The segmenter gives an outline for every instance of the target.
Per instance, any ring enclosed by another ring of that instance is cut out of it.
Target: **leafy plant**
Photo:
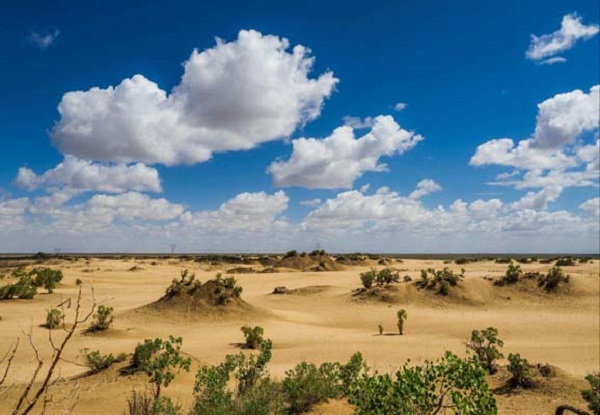
[[[556,266],[550,269],[547,275],[541,276],[538,280],[538,286],[549,292],[556,292],[560,286],[560,285],[569,283],[570,279],[569,275],[565,275],[560,267]]]
[[[530,365],[526,358],[521,358],[520,354],[509,354],[508,357],[509,362],[508,369],[512,376],[512,377],[509,381],[514,387],[519,386],[525,388],[530,388],[533,384],[533,380],[532,375],[530,369]]]
[[[364,374],[352,388],[349,401],[357,408],[355,413],[359,415],[374,415],[389,414],[402,415],[451,413],[465,415],[492,414],[497,413],[495,398],[485,382],[485,371],[476,357],[462,359],[447,351],[444,358],[435,362],[426,361],[423,366],[412,366],[408,363],[392,377],[388,374],[380,375],[376,373],[372,375]]]
[[[397,320],[398,318],[397,324],[400,336],[401,335],[403,335],[404,322],[406,321],[408,315],[407,314],[406,310],[402,309],[397,312]]]
[[[520,266],[518,265],[509,264],[506,271],[505,275],[500,278],[499,280],[494,283],[499,286],[508,285],[517,283],[522,276],[523,272]]]
[[[181,337],[175,338],[170,335],[168,340],[164,340],[157,338],[153,340],[147,339],[136,347],[131,362],[131,369],[134,371],[143,371],[150,377],[149,381],[153,384],[155,400],[159,398],[162,387],[168,387],[175,375],[174,369],[182,369],[188,371],[191,363],[190,358],[181,357],[180,350],[182,343]]]
[[[449,288],[457,285],[464,277],[465,270],[462,269],[460,274],[456,274],[450,269],[445,267],[441,270],[436,270],[432,268],[425,270],[421,270],[421,276],[420,280],[416,281],[415,284],[419,289],[436,290],[439,295],[449,295]]]
[[[52,309],[48,310],[46,320],[45,327],[52,330],[58,328],[64,320],[64,316],[63,312],[59,309],[55,308],[50,308]]]
[[[58,270],[54,270],[49,268],[36,268],[29,272],[33,279],[33,284],[37,287],[44,287],[48,293],[52,293],[56,287],[57,284],[63,279],[63,275],[62,271]]]
[[[107,369],[115,363],[126,361],[127,357],[126,353],[121,353],[115,357],[112,353],[105,355],[101,354],[98,350],[91,351],[87,348],[82,350],[85,362],[85,363],[90,369],[90,373],[97,373]]]
[[[37,288],[30,273],[27,273],[21,270],[15,270],[12,275],[18,278],[17,282],[0,287],[0,300],[6,300],[14,298],[25,299],[33,299],[37,293]]]
[[[114,320],[113,311],[113,307],[104,306],[104,305],[98,306],[97,313],[93,314],[93,319],[87,331],[92,332],[104,331],[108,329]]]
[[[291,414],[298,414],[309,411],[315,404],[327,401],[328,399],[340,396],[340,390],[337,383],[339,366],[331,363],[325,363],[318,367],[314,364],[305,362],[301,362],[295,366],[295,368],[286,372],[286,378],[282,381],[283,391],[289,406],[287,411]]]
[[[493,327],[489,327],[484,330],[473,330],[471,336],[470,340],[467,344],[468,348],[474,351],[482,366],[487,372],[491,374],[495,373],[497,369],[495,361],[503,357],[502,353],[499,351],[499,347],[503,347],[504,342],[497,337],[498,333],[497,329]]]
[[[588,408],[596,415],[600,415],[600,373],[596,373],[594,374],[590,374],[585,377],[585,380],[590,384],[590,389],[583,390],[581,393],[583,398],[588,404]]]
[[[364,288],[368,289],[372,288],[375,283],[378,286],[385,286],[390,284],[399,282],[400,278],[399,273],[389,268],[385,268],[378,271],[372,268],[371,270],[364,272],[360,274],[361,282]]]
[[[252,349],[257,349],[261,345],[263,341],[264,329],[258,325],[253,328],[248,326],[244,326],[240,328],[244,335],[245,339],[245,348]]]

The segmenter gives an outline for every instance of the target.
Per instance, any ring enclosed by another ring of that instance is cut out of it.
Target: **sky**
[[[7,0],[0,15],[0,87],[0,252],[169,252],[172,244],[178,252],[277,252],[323,248],[331,252],[428,253],[599,253],[599,144],[599,8],[596,0],[554,1],[377,1],[366,2],[290,1],[233,1],[221,4],[174,0],[168,2],[108,1],[99,2]]]

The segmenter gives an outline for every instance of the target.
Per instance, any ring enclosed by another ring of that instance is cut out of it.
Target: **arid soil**
[[[4,386],[0,391],[0,414],[9,414],[22,386],[31,376],[36,366],[33,351],[25,336],[29,331],[41,357],[48,361],[52,353],[48,329],[40,326],[45,320],[47,310],[77,295],[76,279],[83,280],[83,309],[88,310],[93,300],[115,308],[115,322],[108,331],[91,334],[78,330],[68,344],[58,373],[62,379],[52,387],[48,413],[67,413],[74,404],[76,414],[120,414],[125,410],[127,397],[133,389],[144,390],[145,375],[120,376],[117,365],[99,374],[82,377],[87,369],[82,366],[81,350],[86,348],[104,353],[132,353],[137,343],[147,338],[178,336],[183,338],[183,351],[194,361],[191,373],[181,373],[165,393],[184,406],[191,403],[195,369],[202,363],[218,364],[226,354],[239,353],[238,344],[244,339],[239,327],[246,324],[262,326],[274,345],[270,373],[279,377],[301,360],[316,362],[347,360],[352,353],[361,351],[369,366],[380,371],[394,371],[409,359],[416,364],[441,357],[446,349],[464,356],[466,343],[472,330],[495,326],[505,343],[503,353],[516,352],[533,363],[549,364],[556,368],[556,376],[545,379],[532,390],[509,391],[502,387],[509,376],[504,368],[488,380],[496,388],[499,414],[553,414],[557,404],[567,404],[586,408],[579,392],[585,386],[584,375],[600,370],[600,334],[599,261],[563,268],[571,277],[570,287],[555,294],[549,294],[530,286],[495,287],[487,277],[497,278],[505,273],[506,265],[484,260],[464,265],[445,264],[440,260],[417,260],[389,261],[391,265],[416,281],[421,269],[449,267],[456,271],[466,268],[464,281],[447,298],[418,289],[410,282],[400,282],[386,299],[353,296],[352,291],[361,286],[359,274],[372,266],[383,268],[374,261],[366,261],[366,265],[337,265],[338,271],[317,271],[279,268],[273,273],[260,273],[265,266],[259,263],[249,264],[257,273],[224,274],[240,264],[205,263],[176,259],[112,259],[80,258],[74,261],[52,260],[43,265],[63,270],[65,277],[53,294],[40,293],[32,300],[0,300],[0,359],[19,336],[20,345]],[[178,278],[183,269],[189,269],[203,283],[222,271],[224,276],[234,275],[243,289],[241,296],[250,306],[227,313],[205,313],[183,307],[147,307],[162,296],[173,279]],[[352,414],[352,406],[336,400],[316,408],[314,414]],[[404,336],[396,335],[396,311],[402,307],[408,312]],[[547,271],[552,265],[535,262],[520,266],[527,271]],[[288,293],[272,294],[275,287],[287,287]],[[66,308],[67,322],[71,321],[75,310]],[[378,335],[378,324],[383,326],[386,335]],[[53,331],[55,340],[61,340],[61,331]],[[333,262],[328,260],[323,268],[331,269]],[[5,364],[0,366],[0,379]],[[41,413],[41,406],[34,413]]]

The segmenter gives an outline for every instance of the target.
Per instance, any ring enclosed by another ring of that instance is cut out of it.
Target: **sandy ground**
[[[350,292],[360,286],[359,274],[368,267],[350,267],[338,272],[288,272],[235,275],[243,289],[242,298],[260,311],[226,318],[196,318],[185,313],[157,315],[137,309],[158,299],[181,270],[187,268],[201,281],[214,277],[218,267],[183,261],[159,260],[153,266],[150,260],[81,259],[77,261],[56,263],[51,267],[64,270],[65,278],[54,294],[40,294],[33,300],[0,301],[0,357],[20,335],[21,343],[5,384],[11,386],[0,393],[0,414],[10,413],[19,384],[28,380],[36,365],[24,334],[30,331],[41,355],[48,359],[51,353],[47,330],[39,325],[45,321],[46,310],[77,293],[76,278],[85,282],[83,308],[87,310],[92,300],[89,288],[93,284],[95,301],[114,307],[116,319],[110,331],[91,335],[76,332],[66,350],[60,369],[60,377],[69,378],[85,372],[80,354],[83,348],[97,349],[104,353],[132,352],[138,342],[146,338],[183,336],[183,351],[194,359],[195,365],[220,362],[226,354],[240,352],[236,344],[244,339],[239,327],[244,324],[261,325],[274,344],[270,373],[279,376],[300,361],[343,361],[359,350],[370,366],[381,371],[394,371],[408,359],[416,363],[441,357],[446,349],[464,356],[466,342],[473,329],[496,327],[505,343],[504,354],[516,351],[533,363],[548,363],[558,368],[559,374],[540,390],[497,395],[500,414],[551,414],[558,404],[567,403],[585,408],[578,391],[584,385],[583,376],[600,368],[599,262],[563,268],[571,275],[572,282],[568,292],[553,295],[507,287],[494,287],[483,276],[499,277],[507,266],[484,260],[464,266],[446,265],[437,260],[407,260],[393,265],[416,280],[422,268],[449,266],[455,270],[466,268],[465,282],[450,299],[415,290],[412,284],[399,284],[399,304],[357,301]],[[80,379],[59,382],[54,388],[54,401],[48,413],[61,413],[76,401],[75,414],[123,413],[126,399],[132,388],[143,388],[144,377],[120,376],[112,369],[105,373]],[[194,371],[177,378],[166,393],[185,406],[190,403]],[[378,323],[391,335],[396,329],[396,311],[402,307],[409,313],[404,335],[377,336]],[[350,414],[353,410],[344,402],[332,402],[314,410],[314,414]],[[321,287],[306,295],[270,295],[275,286],[285,286],[290,289],[314,286]],[[535,263],[521,266],[526,270],[548,271],[550,265]],[[500,374],[490,382],[498,387],[503,380]],[[72,319],[74,307],[66,311],[68,322]],[[130,271],[135,266],[143,269]]]

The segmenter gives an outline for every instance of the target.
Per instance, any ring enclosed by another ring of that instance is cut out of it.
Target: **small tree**
[[[533,379],[530,371],[530,367],[529,363],[526,358],[521,358],[520,354],[509,354],[508,358],[509,362],[508,369],[512,376],[509,382],[515,387],[519,386],[525,388],[530,388],[533,384]]]
[[[498,330],[493,327],[489,327],[484,330],[473,330],[472,332],[470,341],[467,343],[467,347],[475,352],[483,367],[491,374],[496,373],[496,366],[495,361],[503,357],[502,353],[499,351],[499,347],[503,347],[503,341],[497,338]]]
[[[371,270],[361,273],[360,276],[361,282],[364,288],[369,289],[372,287],[374,282],[375,282],[377,273],[376,270],[372,269]]]
[[[63,312],[59,309],[55,308],[53,308],[49,310],[48,311],[46,319],[45,327],[52,330],[53,329],[58,328],[60,325],[64,320],[64,316]]]
[[[57,284],[63,279],[63,275],[62,271],[58,270],[54,270],[49,268],[36,268],[31,271],[29,275],[33,276],[33,282],[35,286],[40,287],[44,287],[48,293],[52,293],[56,287]]]
[[[508,284],[513,284],[518,282],[520,277],[523,273],[520,266],[518,265],[509,264],[505,275],[503,279],[504,282]]]
[[[397,312],[397,316],[398,320],[397,324],[400,336],[401,335],[403,335],[403,333],[404,323],[407,318],[407,314],[406,310],[402,309]]]
[[[191,362],[190,358],[183,358],[180,353],[182,342],[181,337],[175,338],[170,335],[168,340],[164,340],[157,338],[153,340],[147,338],[142,344],[138,344],[133,354],[131,365],[134,371],[143,371],[149,376],[149,380],[153,385],[155,402],[159,399],[162,387],[168,387],[175,375],[173,369],[183,369],[188,372]]]
[[[261,345],[263,341],[264,330],[261,326],[256,326],[252,328],[248,326],[244,326],[240,328],[243,333],[245,338],[245,342],[244,347],[250,349],[258,349],[260,345]]]
[[[97,313],[93,315],[93,320],[88,330],[90,332],[104,331],[108,329],[114,320],[113,311],[113,307],[103,306],[105,305],[99,305],[97,311]]]

